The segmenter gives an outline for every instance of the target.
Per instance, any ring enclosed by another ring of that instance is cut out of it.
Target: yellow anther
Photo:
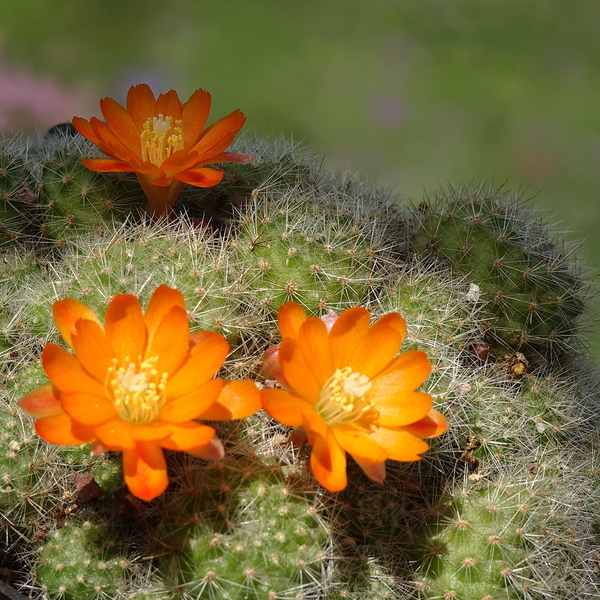
[[[155,367],[158,357],[153,357],[142,361],[140,356],[137,362],[130,362],[128,357],[125,361],[126,366],[119,366],[118,359],[113,359],[113,366],[109,369],[107,379],[107,389],[120,418],[138,425],[151,423],[156,419],[160,410],[165,403],[168,373],[159,374]]]
[[[373,383],[367,376],[352,371],[350,366],[343,369],[337,369],[333,375],[328,379],[321,391],[320,398],[315,408],[327,425],[351,423],[364,415],[369,411],[374,410],[374,403],[366,397]]]
[[[160,167],[164,161],[175,152],[184,148],[182,125],[182,119],[174,120],[172,117],[159,114],[158,117],[151,117],[144,123],[143,130],[140,136],[141,142],[142,162],[151,162]]]

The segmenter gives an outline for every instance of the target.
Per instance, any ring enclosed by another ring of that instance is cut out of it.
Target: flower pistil
[[[142,158],[143,162],[150,162],[159,167],[163,164],[163,162],[175,152],[184,149],[184,139],[182,126],[184,122],[180,119],[174,119],[170,116],[165,116],[160,112],[158,116],[148,118],[144,124],[142,133],[140,134]]]
[[[117,359],[113,359],[113,366],[108,370],[107,379],[108,383],[107,390],[112,400],[119,417],[136,425],[141,425],[151,423],[156,419],[161,408],[165,405],[168,374],[163,372],[160,376],[155,367],[158,357],[154,356],[142,361],[140,356],[139,365],[126,359],[127,368],[120,366]]]
[[[352,367],[346,367],[335,371],[322,388],[319,400],[315,407],[317,412],[328,426],[335,424],[348,424],[358,419],[370,410],[374,410],[374,403],[365,397],[372,385],[370,380],[367,376],[352,371]]]

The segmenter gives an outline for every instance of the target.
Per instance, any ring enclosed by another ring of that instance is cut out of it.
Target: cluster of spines
[[[170,491],[160,501],[157,509],[159,515],[158,530],[150,536],[155,540],[152,550],[158,557],[158,569],[168,590],[181,589],[186,596],[198,598],[220,597],[226,599],[246,598],[250,600],[287,597],[293,589],[309,597],[326,584],[324,578],[329,557],[326,549],[327,533],[322,522],[314,490],[304,489],[302,484],[271,459],[232,454],[223,460],[208,466],[183,458],[186,464],[178,466],[178,474]]]
[[[335,203],[328,195],[292,193],[275,197],[269,194],[259,203],[255,202],[240,218],[239,232],[235,240],[238,269],[247,289],[251,290],[265,315],[275,316],[280,305],[289,300],[300,302],[310,313],[323,314],[330,310],[366,303],[373,292],[387,275],[384,236],[385,227],[381,223],[365,221],[365,206],[358,202],[351,206]]]
[[[48,537],[44,546],[39,549],[38,556],[37,577],[44,582],[42,589],[46,592],[57,593],[66,600],[77,600],[104,596],[113,597],[125,594],[128,571],[133,570],[126,552],[123,548],[126,544],[109,523],[84,520],[78,522],[66,523]]]
[[[590,299],[590,284],[575,258],[573,251],[554,235],[550,234],[537,215],[519,197],[505,190],[481,185],[472,185],[446,190],[423,202],[409,214],[407,231],[410,250],[420,257],[431,257],[450,267],[455,274],[468,278],[475,286],[491,317],[488,339],[498,356],[518,349],[534,361],[540,356],[554,360],[581,347],[577,334],[583,324]]]
[[[145,199],[135,178],[122,174],[111,174],[95,173],[87,169],[81,164],[82,154],[71,150],[68,146],[57,146],[43,161],[39,185],[38,218],[41,237],[62,244],[69,239],[123,220],[130,214],[136,214],[143,206]]]
[[[47,139],[35,141],[18,139],[0,141],[0,243],[4,245],[19,241],[29,244],[62,245],[66,239],[116,221],[121,221],[131,213],[137,213],[144,203],[144,196],[135,178],[118,174],[92,173],[81,164],[81,159],[90,155],[90,144],[78,138],[60,133]]]
[[[21,140],[2,139],[0,143],[0,244],[9,243],[24,237],[32,233],[32,217],[37,201],[37,191],[34,179],[27,165],[27,154],[23,150]]]

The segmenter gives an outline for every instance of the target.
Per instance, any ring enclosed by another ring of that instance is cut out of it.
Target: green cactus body
[[[532,545],[528,538],[527,518],[528,504],[531,500],[526,491],[512,488],[505,490],[485,484],[483,487],[471,486],[461,489],[459,497],[452,500],[442,513],[441,517],[433,521],[427,532],[425,546],[417,551],[417,586],[424,592],[424,596],[461,599],[512,598],[517,590],[526,590],[532,574],[526,561]]]
[[[8,248],[1,254],[0,269],[0,279],[2,283],[0,290],[0,355],[9,360],[11,353],[13,356],[12,360],[16,360],[26,347],[31,346],[30,342],[24,334],[27,328],[25,316],[22,309],[23,305],[23,297],[31,287],[44,278],[44,273],[37,257],[28,252],[27,248],[16,245],[14,247]],[[44,326],[47,330],[47,320],[44,318]]]
[[[95,523],[91,521],[66,523],[66,524],[49,536],[46,543],[39,551],[39,563],[37,569],[38,578],[43,581],[45,590],[69,600],[96,598],[102,595],[113,597],[126,594],[127,576],[131,577],[132,567],[129,560],[126,545],[120,538],[117,531],[108,523]]]
[[[179,468],[173,491],[161,498],[158,528],[153,534],[160,543],[154,550],[159,556],[159,570],[168,589],[200,598],[249,599],[286,597],[292,589],[305,594],[313,593],[323,586],[323,575],[327,561],[327,534],[316,506],[315,492],[304,488],[293,474],[273,461],[249,456],[239,456],[208,465],[198,465],[189,460]]]
[[[575,335],[589,299],[588,288],[571,253],[540,226],[535,215],[518,200],[504,191],[479,187],[465,187],[440,194],[437,201],[423,203],[412,214],[409,228],[410,246],[417,255],[431,255],[450,265],[455,272],[468,277],[478,288],[492,318],[490,339],[500,355],[508,349],[520,349],[534,359],[538,353],[544,356],[559,355],[576,345]]]
[[[248,211],[242,218],[241,232],[236,240],[236,257],[246,285],[257,297],[258,303],[266,308],[268,313],[275,315],[280,305],[289,300],[297,301],[313,313],[324,313],[330,309],[365,303],[379,278],[375,269],[376,259],[382,252],[381,240],[373,239],[367,227],[361,226],[360,219],[356,217],[357,207],[350,208],[310,196],[292,196],[262,202],[260,209]]]
[[[44,475],[44,465],[34,460],[40,451],[39,440],[28,422],[23,422],[22,416],[15,410],[9,412],[8,407],[3,406],[0,415],[2,430],[0,443],[2,450],[0,466],[0,477],[2,488],[0,495],[0,509],[5,520],[5,526],[10,530],[18,531],[21,525],[30,518],[35,516],[39,507],[45,503],[46,491],[40,481],[40,476]]]
[[[44,162],[41,177],[42,200],[40,209],[42,221],[42,232],[44,236],[59,241],[92,231],[115,220],[121,220],[130,213],[136,214],[136,210],[144,205],[144,196],[135,178],[121,174],[104,174],[91,172],[81,164],[81,153],[60,149]]]
[[[35,227],[33,220],[38,201],[35,181],[26,164],[26,157],[17,141],[3,140],[0,144],[0,244],[3,245],[30,235]]]

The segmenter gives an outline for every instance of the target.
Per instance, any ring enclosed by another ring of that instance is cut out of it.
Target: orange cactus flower
[[[316,479],[330,491],[340,491],[347,486],[346,453],[350,454],[369,477],[380,482],[385,478],[385,460],[417,461],[430,447],[423,439],[440,435],[448,426],[444,417],[432,407],[433,400],[427,393],[415,391],[428,377],[431,367],[426,354],[420,351],[408,351],[397,355],[406,333],[406,321],[397,313],[388,313],[371,326],[369,312],[361,307],[346,310],[334,321],[329,314],[325,320],[314,317],[308,318],[301,306],[289,301],[280,308],[278,320],[283,339],[278,350],[267,350],[267,373],[276,378],[285,389],[262,389],[263,408],[275,419],[288,426],[303,426],[311,448],[310,463]]]
[[[253,157],[225,151],[245,122],[245,116],[238,110],[219,120],[203,131],[210,109],[211,95],[203,90],[196,90],[186,103],[181,103],[176,92],[172,90],[156,98],[148,85],[142,84],[129,88],[126,109],[111,98],[103,98],[100,103],[105,122],[93,117],[89,121],[75,116],[72,123],[80,133],[99,147],[108,158],[82,160],[83,164],[92,171],[105,172],[135,172],[148,200],[147,212],[155,217],[169,214],[185,183],[200,187],[210,187],[220,183],[224,171],[205,167],[210,164],[229,162],[249,162]]]
[[[136,297],[132,295],[117,295],[108,306],[104,327],[88,306],[70,297],[53,304],[54,320],[63,338],[75,355],[54,344],[47,344],[42,353],[42,365],[52,384],[43,386],[17,401],[20,407],[37,419],[35,425],[38,435],[52,443],[62,445],[78,445],[92,442],[92,454],[108,450],[122,452],[125,481],[131,493],[142,500],[149,501],[162,493],[168,485],[167,469],[162,449],[179,450],[204,458],[221,458],[224,450],[213,428],[197,422],[196,419],[221,420],[244,418],[260,408],[260,392],[251,380],[224,382],[214,377],[226,358],[229,347],[222,335],[204,331],[191,336],[182,293],[161,284],[155,291],[144,315]]]

